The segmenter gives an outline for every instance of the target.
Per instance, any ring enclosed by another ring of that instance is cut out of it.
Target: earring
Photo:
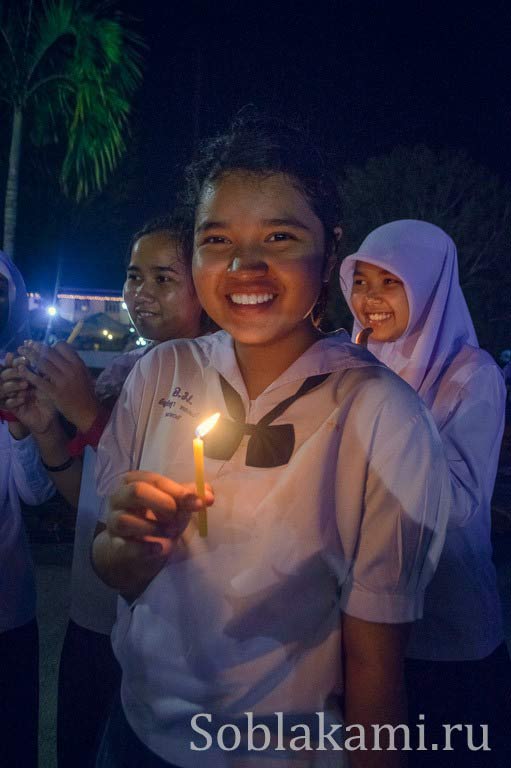
[[[314,327],[319,330],[327,308],[328,296],[328,282],[323,282],[321,289],[315,304],[311,311],[311,320]]]

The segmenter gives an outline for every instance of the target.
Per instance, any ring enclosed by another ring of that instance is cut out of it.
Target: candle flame
[[[216,424],[221,414],[218,412],[211,416],[199,425],[196,429],[196,436],[201,438],[205,436]]]

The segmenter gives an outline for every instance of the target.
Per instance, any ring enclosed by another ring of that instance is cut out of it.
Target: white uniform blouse
[[[348,342],[346,334],[316,342],[254,401],[249,401],[229,335],[221,332],[198,340],[163,343],[141,360],[130,374],[98,449],[99,493],[106,496],[118,486],[121,474],[134,467],[164,474],[179,482],[193,481],[192,437],[199,422],[217,410],[228,416],[218,374],[222,374],[242,397],[248,421],[253,423],[294,392],[308,375],[332,373],[323,384],[294,403],[274,423],[293,423],[297,442],[288,465],[268,469],[246,466],[246,437],[229,461],[205,459],[205,473],[215,492],[215,505],[209,509],[209,537],[200,539],[195,518],[177,543],[165,567],[131,606],[121,600],[112,644],[123,669],[122,700],[128,721],[141,740],[161,758],[185,767],[231,765],[228,752],[190,752],[190,741],[197,738],[189,722],[195,713],[211,712],[217,725],[238,720],[248,711],[275,724],[273,713],[283,711],[287,722],[305,722],[323,710],[328,720],[340,720],[338,697],[342,690],[340,618],[343,611],[371,622],[411,622],[422,614],[423,594],[441,552],[449,502],[447,471],[439,437],[428,413],[412,389],[365,352]],[[323,752],[306,765],[332,765]],[[275,765],[305,765],[298,754]],[[274,765],[269,756],[257,765]]]
[[[440,433],[450,470],[452,497],[446,540],[437,571],[426,593],[423,619],[415,624],[412,630],[408,654],[412,658],[448,661],[481,659],[489,655],[503,640],[502,619],[490,538],[491,520],[490,508],[498,462],[503,429],[506,391],[501,371],[487,352],[465,344],[442,376],[436,391],[428,393],[428,403]]]

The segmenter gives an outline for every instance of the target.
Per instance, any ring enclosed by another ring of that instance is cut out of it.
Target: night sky
[[[196,139],[220,131],[239,108],[248,103],[306,121],[326,146],[334,167],[341,169],[345,163],[363,163],[368,157],[389,151],[394,145],[424,143],[434,148],[465,149],[471,157],[511,181],[511,15],[508,2],[464,3],[454,0],[441,3],[376,1],[244,2],[128,1],[120,5],[139,19],[137,27],[147,42],[144,82],[136,100],[128,156],[103,194],[78,210],[61,197],[40,153],[26,152],[23,160],[17,259],[30,289],[47,291],[54,282],[59,258],[62,264],[61,285],[89,288],[121,288],[125,250],[132,233],[148,218],[164,212],[174,203],[183,168],[191,155]],[[7,127],[0,126],[2,184],[4,179]]]

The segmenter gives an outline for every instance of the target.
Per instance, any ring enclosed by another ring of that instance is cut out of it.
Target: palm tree
[[[64,193],[78,201],[101,190],[125,151],[128,122],[133,96],[141,80],[141,54],[143,46],[141,39],[129,26],[130,20],[114,8],[112,2],[94,2],[86,0],[0,0],[0,100],[8,103],[12,116],[12,128],[4,211],[3,248],[12,258],[14,251],[20,159],[28,113],[30,117],[28,137],[37,148],[57,144],[62,148],[59,181]]]

